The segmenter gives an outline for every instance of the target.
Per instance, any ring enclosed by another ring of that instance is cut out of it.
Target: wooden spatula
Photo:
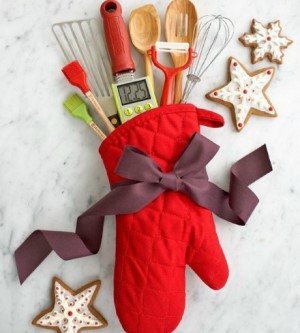
[[[166,38],[168,42],[186,42],[192,45],[193,39],[193,30],[198,18],[197,11],[194,5],[191,1],[187,0],[173,0],[169,5],[166,12],[165,17],[165,32]],[[183,72],[180,72],[176,77],[174,99],[173,103],[180,103],[182,95],[182,86]],[[173,61],[175,67],[179,67],[185,64],[187,60],[188,55],[184,53],[172,53],[171,54]]]

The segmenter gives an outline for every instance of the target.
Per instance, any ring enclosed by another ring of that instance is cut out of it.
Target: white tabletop
[[[221,129],[203,128],[202,134],[221,145],[221,150],[208,169],[211,179],[227,190],[229,169],[231,163],[266,142],[275,171],[251,186],[261,200],[246,227],[240,227],[215,217],[218,234],[230,267],[230,275],[227,285],[220,291],[210,290],[188,267],[186,271],[186,311],[176,333],[272,333],[298,333],[300,328],[300,190],[299,121],[300,117],[299,104],[300,4],[299,0],[235,0],[219,1],[195,1],[200,15],[209,14],[221,14],[230,18],[235,24],[235,32],[232,42],[210,69],[201,83],[192,94],[191,101],[198,106],[214,110],[224,116],[227,124]],[[53,276],[58,276],[75,289],[99,277],[103,282],[95,304],[110,324],[103,332],[123,333],[115,311],[113,300],[113,279],[115,240],[115,221],[112,216],[107,219],[100,253],[91,257],[65,262],[52,253],[21,287],[16,272],[13,253],[30,232],[38,228],[43,229],[74,231],[76,217],[105,194],[109,188],[103,164],[98,154],[99,139],[81,122],[73,118],[63,109],[62,101],[74,90],[59,72],[64,63],[51,31],[51,25],[56,22],[98,16],[101,2],[90,0],[61,1],[17,0],[1,2],[0,9],[1,80],[0,144],[1,150],[0,175],[0,288],[1,292],[0,313],[0,332],[14,333],[43,332],[30,324],[33,317],[50,305],[50,288]],[[285,51],[283,65],[275,65],[278,70],[267,93],[278,112],[278,118],[252,117],[242,133],[235,131],[228,108],[205,99],[204,94],[227,81],[227,57],[234,56],[251,71],[272,65],[267,59],[253,66],[250,62],[250,49],[243,47],[237,38],[249,30],[253,17],[265,24],[280,18],[284,34],[295,42]],[[144,0],[121,0],[126,21],[131,10],[149,2]],[[133,54],[139,74],[143,74],[143,58],[133,49]],[[168,1],[153,0],[163,19]],[[155,70],[156,83],[160,90],[163,79],[162,74]]]

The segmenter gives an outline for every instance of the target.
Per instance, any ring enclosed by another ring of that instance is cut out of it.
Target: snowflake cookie
[[[44,311],[35,318],[32,323],[37,326],[49,329],[53,329],[59,333],[78,333],[84,330],[102,328],[107,326],[107,321],[93,308],[93,304],[100,287],[101,282],[98,280],[88,284],[76,291],[74,291],[65,284],[59,279],[55,277],[53,281],[53,289],[52,294],[53,304],[51,307]]]
[[[241,131],[244,127],[252,113],[263,116],[272,117],[276,117],[277,115],[276,111],[268,98],[265,94],[265,91],[270,83],[275,72],[275,68],[271,67],[258,70],[250,74],[243,65],[235,59],[231,57],[229,60],[229,78],[230,82],[206,94],[207,98],[227,106],[231,109],[234,122],[238,131]]]
[[[267,27],[264,26],[259,22],[253,19],[251,27],[252,34],[248,34],[246,33],[238,39],[244,44],[242,45],[253,48],[251,55],[251,59],[253,64],[257,63],[266,57],[272,62],[282,64],[282,59],[284,55],[282,50],[288,47],[293,41],[289,39],[280,35],[281,29],[280,22],[279,20],[274,22],[269,23]]]

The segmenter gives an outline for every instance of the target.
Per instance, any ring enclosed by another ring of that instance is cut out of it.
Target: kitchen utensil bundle
[[[189,67],[195,55],[192,48],[190,48],[188,43],[176,43],[162,42],[158,42],[150,49],[149,53],[155,66],[162,70],[165,76],[165,81],[164,85],[160,104],[161,106],[173,104],[173,91],[174,81],[175,77],[185,69]],[[184,64],[179,67],[172,68],[162,65],[157,59],[157,52],[167,52],[177,54],[188,54],[187,60]]]
[[[113,80],[107,55],[99,20],[94,18],[88,19],[57,23],[52,26],[52,30],[56,39],[68,64],[76,59],[81,64],[88,76],[88,82],[92,92],[96,99],[103,107],[112,124],[116,127],[119,123],[111,87]]]
[[[104,140],[99,149],[112,191],[77,218],[76,232],[40,230],[33,232],[15,252],[19,278],[22,283],[53,250],[62,258],[66,260],[97,254],[102,240],[104,217],[108,215],[116,215],[116,249],[114,279],[114,296],[116,312],[125,331],[132,333],[172,333],[181,320],[184,311],[186,294],[185,277],[185,268],[188,264],[200,279],[212,289],[221,289],[228,279],[228,265],[217,235],[212,213],[238,225],[245,225],[258,202],[258,198],[247,186],[272,170],[265,144],[232,166],[229,193],[209,181],[205,167],[215,155],[219,147],[200,134],[200,125],[215,128],[224,126],[224,118],[214,112],[198,108],[191,104],[173,104],[174,79],[178,75],[175,99],[180,98],[182,76],[178,74],[190,65],[197,52],[198,56],[189,72],[187,83],[182,97],[185,102],[194,86],[228,43],[233,35],[233,25],[231,21],[220,16],[207,16],[200,19],[194,27],[193,46],[189,44],[192,28],[197,16],[194,6],[188,0],[174,0],[168,8],[166,19],[168,39],[177,39],[166,42],[157,42],[158,30],[151,36],[151,24],[158,29],[158,20],[151,8],[151,18],[138,11],[131,15],[131,33],[133,41],[143,54],[150,43],[155,43],[148,52],[154,64],[164,72],[165,80],[161,102],[162,106],[133,118],[133,116],[155,107],[157,103],[148,77],[134,79],[135,66],[131,56],[129,39],[120,4],[115,0],[105,0],[101,6],[105,36],[111,60],[112,72],[115,80],[112,90],[122,122],[132,119],[118,128],[105,139],[105,135],[93,122],[82,99],[75,93],[63,103],[71,114],[87,123]],[[88,97],[110,133],[114,129],[100,106],[103,97],[112,102],[108,91],[101,93],[100,87],[107,89],[108,76],[102,75],[100,69],[107,70],[100,57],[95,58],[80,23],[75,23],[84,42],[72,31],[75,27],[71,24],[66,25],[72,32],[73,43],[60,26],[65,41],[72,54],[72,60],[65,52],[65,46],[60,45],[69,63],[63,68],[63,72],[71,84],[79,88]],[[157,52],[167,52],[173,54],[174,68],[163,66],[157,59]],[[75,312],[82,312],[82,306],[76,309],[66,301],[67,323],[75,322],[72,327],[77,331]],[[148,61],[145,55],[147,71],[151,73]],[[98,85],[96,77],[101,78],[103,84]],[[134,26],[141,27],[135,35]],[[84,68],[88,71],[89,85]],[[76,46],[79,56],[73,53]]]
[[[229,19],[220,15],[207,15],[200,18],[195,26],[194,30],[192,47],[198,56],[192,63],[189,69],[185,86],[182,98],[182,103],[186,103],[192,91],[197,83],[200,82],[203,75],[225,48],[233,37],[234,29],[234,23]]]
[[[191,1],[187,0],[173,0],[169,5],[166,12],[165,17],[165,31],[166,39],[168,42],[172,42],[189,43],[192,47],[193,37],[193,32],[198,18],[197,11],[194,5]],[[180,103],[182,96],[182,89],[183,71],[180,71],[176,76],[175,82],[174,103]],[[171,52],[171,56],[175,67],[180,67],[184,65],[187,61],[188,57],[187,53]]]
[[[152,66],[150,56],[148,55],[148,51],[156,42],[160,40],[161,29],[160,18],[158,14],[154,5],[146,5],[132,11],[129,20],[129,30],[132,43],[139,52],[144,55],[145,69],[146,74],[149,78],[153,87],[154,87],[154,83]]]
[[[68,98],[63,103],[65,107],[70,113],[73,117],[80,119],[86,123],[98,136],[101,140],[105,140],[106,136],[101,130],[94,122],[88,111],[88,108],[86,104],[81,97],[77,94],[73,94]]]

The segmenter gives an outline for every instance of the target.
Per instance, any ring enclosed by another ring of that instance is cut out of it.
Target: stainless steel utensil
[[[86,19],[57,23],[52,26],[52,30],[56,39],[68,64],[74,60],[78,60],[87,74],[89,84],[92,92],[98,101],[102,106],[111,122],[116,127],[120,123],[116,111],[116,107],[113,96],[111,86],[113,79],[110,68],[111,68],[106,49],[105,43],[103,39],[103,34],[100,29],[100,22],[94,18]]]
[[[185,86],[181,102],[186,104],[191,92],[197,83],[200,82],[203,75],[229,43],[233,36],[234,30],[234,23],[229,19],[220,15],[206,15],[201,17],[200,17],[195,26],[193,36],[193,50],[197,53],[197,57],[193,61],[189,69]]]

